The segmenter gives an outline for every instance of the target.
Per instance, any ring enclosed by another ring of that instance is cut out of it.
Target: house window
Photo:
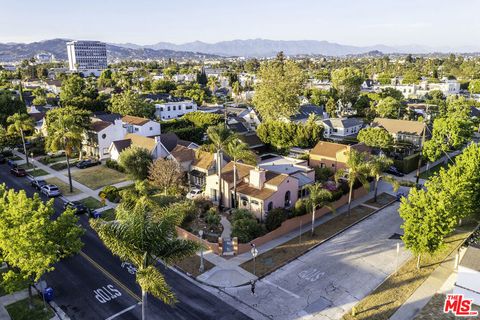
[[[284,208],[285,207],[289,207],[291,204],[291,195],[290,191],[287,191],[285,194]]]
[[[325,168],[326,167],[325,163],[320,163],[320,168]]]
[[[268,212],[272,210],[273,208],[273,202],[269,202],[267,206],[267,210]]]
[[[177,110],[176,109],[176,106],[173,106],[173,111]]]
[[[332,164],[332,167],[335,167],[335,164]]]
[[[258,205],[259,205],[259,202],[257,200],[253,200],[252,199],[251,204]]]
[[[149,127],[149,130],[152,131],[153,129],[153,127]]]
[[[106,133],[102,134],[101,138],[102,136],[102,139],[104,139],[106,138],[106,134],[104,134]]]
[[[188,107],[187,105],[185,109],[187,110],[191,110],[192,108],[193,107],[189,105]]]
[[[139,128],[138,127],[134,127],[134,131],[138,132],[139,130]]]
[[[167,109],[167,111],[170,111],[170,106],[168,106]]]

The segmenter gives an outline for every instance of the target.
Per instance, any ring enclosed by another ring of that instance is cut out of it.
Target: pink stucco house
[[[249,165],[237,163],[237,194],[238,208],[243,208],[254,212],[259,219],[263,220],[268,212],[275,208],[289,208],[293,206],[298,199],[299,181],[296,177],[283,173],[277,173],[272,171]],[[233,203],[234,190],[233,185],[234,181],[233,172],[233,162],[230,162],[223,166],[221,179],[222,189],[222,205],[226,208],[231,208]],[[214,202],[218,204],[219,197],[218,178],[218,174],[212,174],[206,178],[206,185],[205,192],[207,197],[211,198]]]

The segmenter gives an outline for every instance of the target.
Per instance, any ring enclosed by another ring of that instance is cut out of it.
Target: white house
[[[480,244],[471,244],[467,249],[459,265],[457,275],[457,279],[454,286],[453,293],[456,294],[463,294],[465,299],[472,299],[474,304],[480,306]]]
[[[324,130],[324,137],[333,139],[338,138],[344,138],[350,136],[356,136],[363,126],[363,121],[358,118],[332,118],[323,120]]]
[[[92,118],[91,129],[86,133],[82,148],[88,157],[94,157],[100,159],[105,159],[110,157],[109,147],[113,141],[123,139],[126,133],[121,119],[116,119],[111,122]]]
[[[156,110],[154,115],[159,119],[164,121],[178,118],[188,113],[192,112],[197,111],[197,104],[192,100],[176,99],[172,99],[168,102],[156,103],[155,106]]]
[[[133,133],[144,136],[156,136],[161,134],[161,130],[160,123],[149,119],[140,117],[132,116],[123,116],[122,121],[123,125],[127,133]]]

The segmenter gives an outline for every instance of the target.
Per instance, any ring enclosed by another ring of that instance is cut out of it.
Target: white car
[[[193,199],[197,197],[202,195],[203,191],[197,188],[194,188],[186,195],[187,199]]]
[[[42,186],[40,190],[41,192],[42,193],[49,197],[54,197],[62,195],[59,189],[56,185],[51,184],[47,184],[47,185]]]

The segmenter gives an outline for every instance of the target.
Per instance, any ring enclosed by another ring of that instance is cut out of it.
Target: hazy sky
[[[323,40],[354,45],[372,45],[377,44],[398,45],[417,44],[431,46],[478,46],[480,42],[480,0],[248,0],[79,0],[0,0],[0,42],[30,42],[54,38],[89,39],[110,42],[131,42],[139,44],[151,44],[162,41],[180,43],[198,40],[209,42],[226,40],[259,38],[279,40]]]

